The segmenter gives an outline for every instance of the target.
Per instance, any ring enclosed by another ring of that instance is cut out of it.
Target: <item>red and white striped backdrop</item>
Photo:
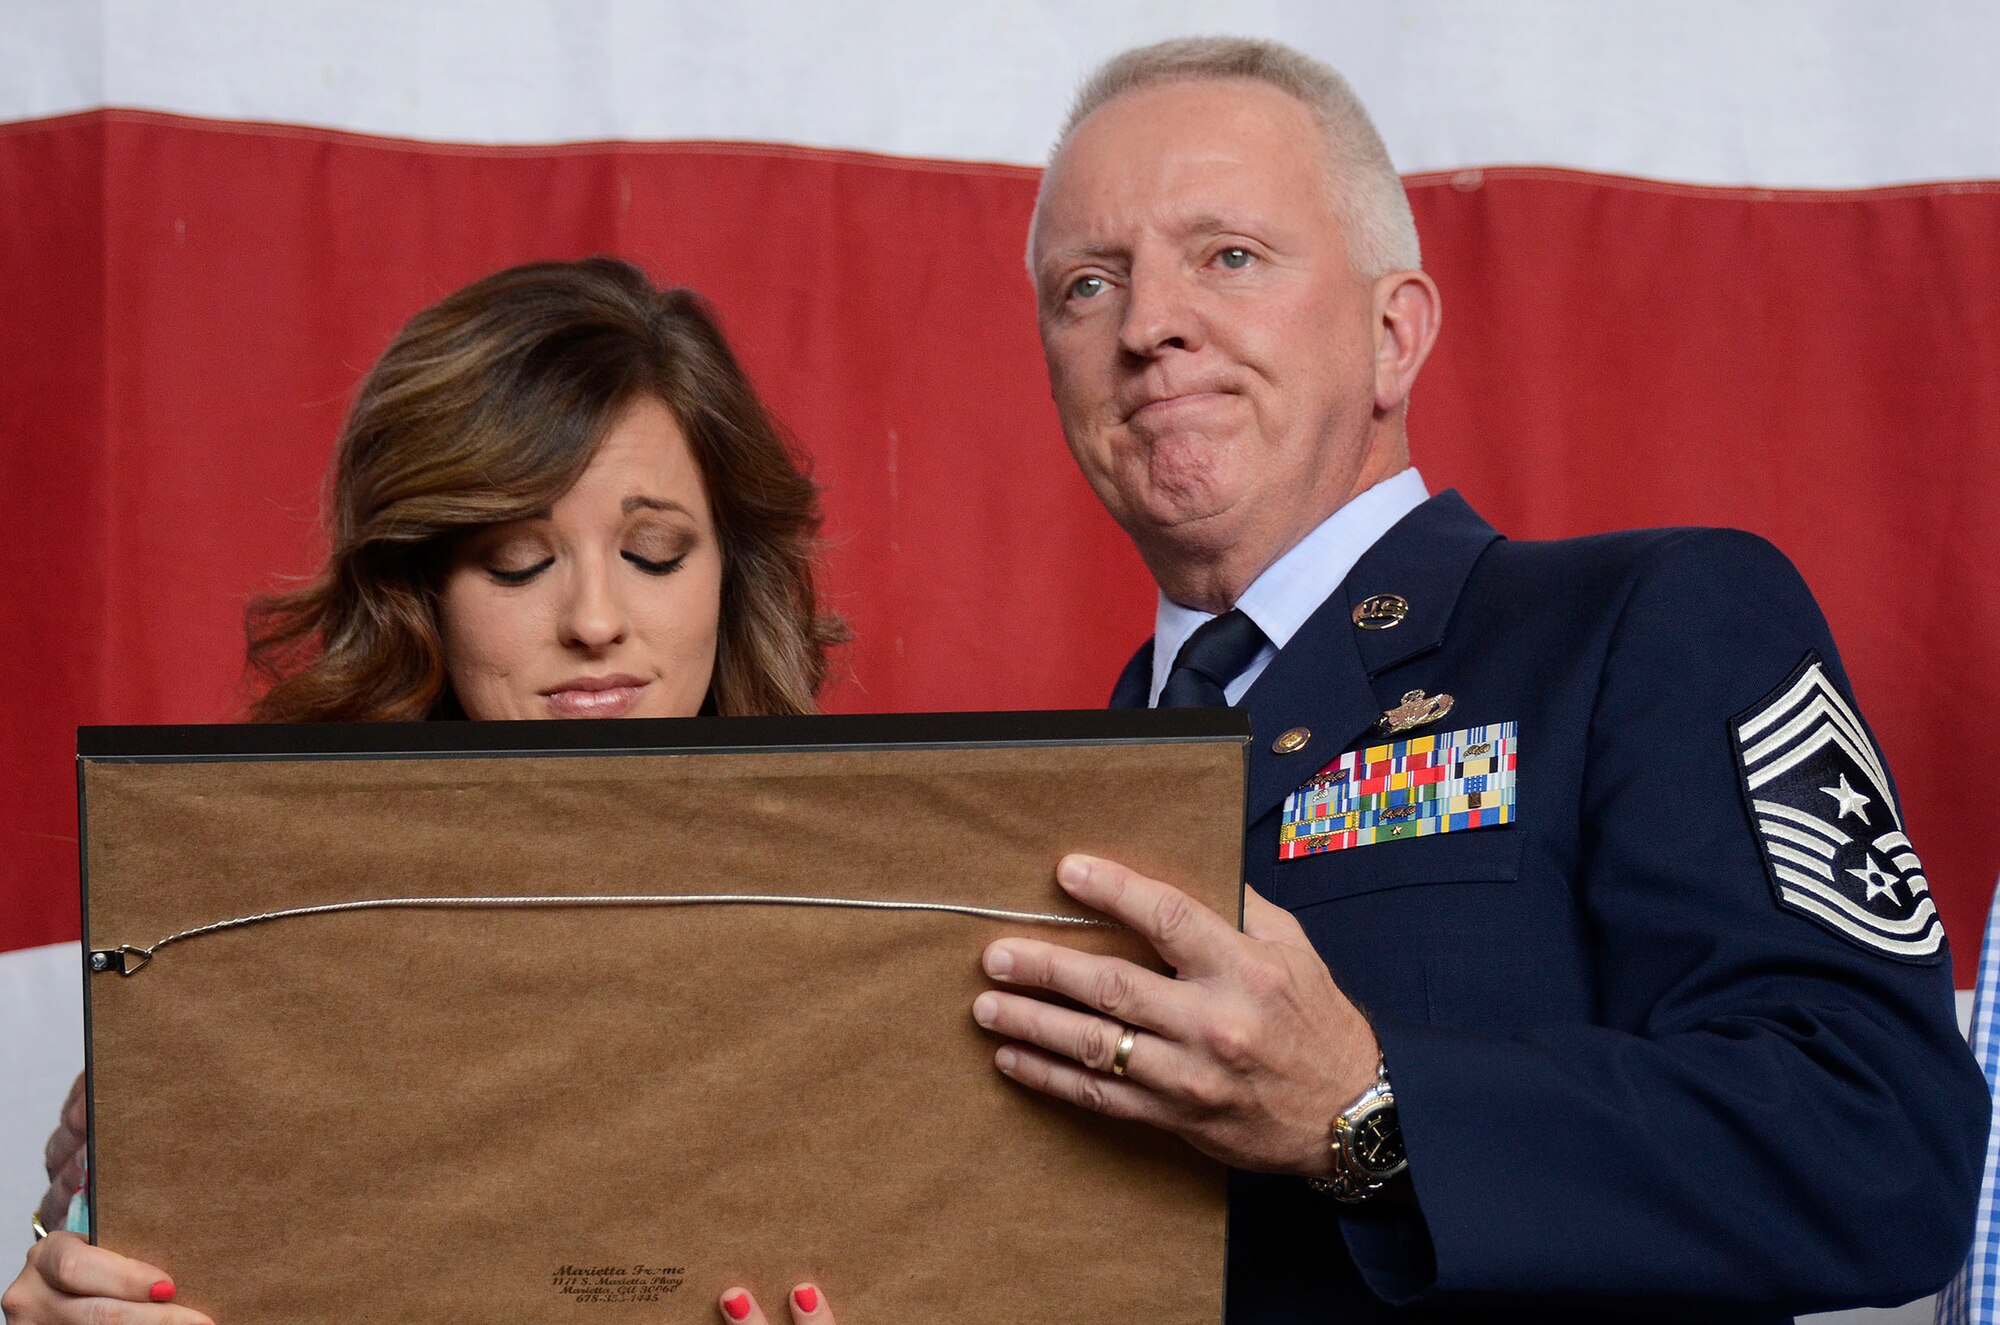
[[[39,1140],[78,1061],[73,730],[80,723],[226,720],[237,707],[245,597],[314,565],[317,488],[338,417],[359,373],[412,311],[468,279],[520,260],[615,251],[712,296],[754,376],[814,457],[827,492],[830,590],[857,631],[834,710],[1094,706],[1151,619],[1147,578],[1069,465],[1046,394],[1020,250],[1040,160],[1076,79],[1098,59],[1135,42],[1214,27],[1214,6],[1196,3],[874,4],[485,3],[15,0],[0,23],[0,509],[8,575],[0,606],[0,1210],[26,1206],[39,1184]],[[1818,591],[1893,767],[1967,986],[2000,853],[1989,766],[2000,743],[2000,469],[2000,109],[1983,69],[2000,40],[2000,11],[1970,3],[1885,9],[1870,0],[1608,6],[1577,0],[1272,3],[1233,10],[1240,31],[1286,39],[1345,68],[1374,109],[1410,188],[1447,319],[1411,418],[1417,462],[1518,537],[1658,523],[1740,524],[1784,547]]]

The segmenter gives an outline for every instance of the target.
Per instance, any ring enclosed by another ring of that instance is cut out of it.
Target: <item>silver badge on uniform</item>
[[[1933,964],[1943,959],[1945,934],[1919,860],[1903,829],[1880,755],[1852,707],[1831,682],[1818,653],[1811,653],[1775,692],[1732,723],[1734,748],[1759,846],[1779,905],[1814,921],[1862,947],[1906,962]]]

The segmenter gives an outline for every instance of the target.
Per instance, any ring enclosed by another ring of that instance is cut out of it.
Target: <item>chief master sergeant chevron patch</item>
[[[1779,905],[1809,918],[1862,947],[1909,963],[1933,964],[1943,959],[1945,937],[1920,862],[1904,832],[1882,760],[1854,711],[1830,681],[1818,653],[1810,653],[1774,693],[1732,722],[1734,750],[1763,859]]]

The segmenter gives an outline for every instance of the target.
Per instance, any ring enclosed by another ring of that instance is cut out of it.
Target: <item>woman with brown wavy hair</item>
[[[329,556],[304,587],[253,603],[248,620],[250,667],[268,683],[250,711],[258,721],[298,721],[792,714],[810,712],[843,626],[819,609],[812,570],[819,523],[816,488],[749,385],[702,299],[685,289],[660,290],[630,263],[603,257],[512,267],[462,289],[413,317],[365,377],[339,439],[328,490]],[[195,1325],[206,1318],[173,1304],[173,1283],[159,1270],[58,1232],[37,1243],[1,1304],[11,1325],[108,1320]],[[82,1096],[76,1091],[46,1154],[53,1186],[37,1219],[54,1225],[83,1165]],[[813,1285],[801,1285],[787,1298],[794,1320],[832,1325],[831,1310]],[[753,1298],[732,1287],[717,1302],[724,1320],[762,1322]]]
[[[365,378],[341,436],[331,475],[328,560],[314,583],[252,608],[250,660],[273,683],[251,710],[259,721],[330,721],[536,715],[474,712],[456,692],[447,643],[455,574],[498,551],[494,530],[547,520],[598,457],[612,458],[624,426],[676,432],[707,508],[667,512],[704,527],[721,581],[712,677],[700,693],[710,711],[729,715],[809,712],[841,628],[818,611],[812,573],[818,517],[815,489],[762,406],[700,298],[686,289],[658,290],[635,266],[602,257],[515,267],[485,278],[414,316]],[[658,692],[629,712],[672,716]],[[650,560],[625,548],[621,558],[636,571]]]

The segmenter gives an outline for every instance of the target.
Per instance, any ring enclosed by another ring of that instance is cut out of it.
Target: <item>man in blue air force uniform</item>
[[[1666,529],[1539,544],[1506,541],[1451,491],[1432,497],[1406,457],[1405,404],[1439,323],[1402,189],[1365,114],[1334,73],[1281,47],[1194,41],[1128,53],[1088,84],[1045,177],[1029,248],[1054,396],[1077,461],[1161,586],[1155,638],[1119,679],[1114,704],[1242,703],[1252,719],[1244,930],[1110,861],[1065,860],[1064,886],[1148,934],[1177,979],[1023,938],[993,944],[975,1016],[1007,1040],[995,1060],[1009,1077],[1088,1107],[1161,1125],[1234,1166],[1228,1316],[1232,1324],[1343,1320],[1782,1320],[1795,1311],[1917,1297],[1951,1273],[1968,1235],[1987,1105],[1983,1081],[1954,1027],[1944,936],[1887,776],[1810,593],[1778,551],[1741,532]],[[1095,1013],[1034,998],[1053,989]]]

